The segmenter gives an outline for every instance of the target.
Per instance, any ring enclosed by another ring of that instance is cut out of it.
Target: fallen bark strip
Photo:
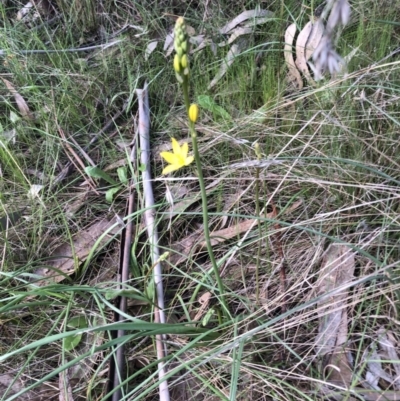
[[[152,261],[154,268],[154,282],[156,290],[157,306],[154,311],[155,315],[155,322],[166,323],[164,308],[164,299],[162,277],[162,270],[160,260],[160,254],[158,246],[158,232],[154,217],[154,197],[152,189],[152,184],[150,168],[150,117],[147,86],[146,83],[143,89],[137,89],[136,92],[138,99],[139,122],[138,126],[141,155],[141,164],[144,168],[142,174],[145,209],[144,216],[151,249]],[[162,335],[156,335],[156,341],[157,357],[160,361],[158,365],[159,382],[159,395],[161,401],[169,401],[170,399],[168,384],[164,378],[166,371],[164,362],[161,362],[166,354],[166,347],[163,343]]]

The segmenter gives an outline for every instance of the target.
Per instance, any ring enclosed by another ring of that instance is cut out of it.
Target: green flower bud
[[[182,48],[182,49],[184,53],[187,53],[188,51],[188,42],[186,41],[184,42],[179,46]]]
[[[176,22],[175,29],[179,29],[177,28],[184,26],[184,18],[182,17],[178,17],[177,21]]]
[[[173,63],[175,71],[178,73],[180,72],[181,66],[181,60],[178,54],[175,54],[174,61]]]
[[[175,74],[178,82],[179,84],[183,84],[184,80],[183,82],[183,78],[177,71]]]
[[[188,66],[188,58],[186,54],[183,54],[182,58],[180,59],[180,63],[184,69],[185,68]]]

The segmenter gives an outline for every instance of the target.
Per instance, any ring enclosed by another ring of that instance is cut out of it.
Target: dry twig
[[[154,311],[156,322],[165,323],[164,300],[160,254],[158,246],[158,234],[154,216],[154,197],[152,189],[152,184],[150,168],[150,137],[149,139],[150,123],[147,84],[145,84],[144,89],[137,89],[136,92],[138,97],[139,109],[139,135],[141,154],[141,163],[144,167],[142,175],[145,207],[145,211],[144,216],[150,244],[152,257],[152,261],[154,268],[154,282],[156,290],[157,306]],[[159,388],[161,401],[169,401],[170,399],[168,384],[164,377],[166,374],[165,365],[162,360],[166,354],[166,348],[163,344],[163,340],[161,335],[156,335],[157,352],[157,356],[160,361],[158,365],[159,371]]]

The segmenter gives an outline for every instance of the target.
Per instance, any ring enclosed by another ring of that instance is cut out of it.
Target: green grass
[[[9,81],[28,104],[34,119],[24,119],[8,87],[0,80],[0,375],[9,379],[0,381],[0,400],[18,399],[17,393],[47,392],[47,399],[58,396],[60,373],[67,370],[76,399],[107,400],[107,366],[115,351],[111,346],[126,343],[127,378],[123,386],[125,400],[158,399],[157,358],[154,339],[156,333],[168,333],[168,380],[173,399],[218,400],[323,400],[323,392],[316,384],[329,382],[315,353],[321,309],[317,283],[324,253],[330,243],[347,244],[355,253],[355,279],[341,308],[348,314],[346,349],[353,355],[351,382],[359,393],[368,367],[366,356],[377,346],[379,329],[398,341],[399,212],[400,154],[398,135],[400,120],[398,105],[400,82],[398,54],[385,58],[398,47],[400,2],[351,1],[352,17],[336,44],[341,56],[358,49],[348,64],[348,74],[319,82],[314,88],[306,84],[301,92],[289,88],[286,81],[287,70],[283,55],[284,29],[293,21],[302,29],[321,1],[277,1],[260,4],[276,14],[270,22],[254,27],[254,32],[236,40],[246,40],[245,48],[212,91],[206,88],[217,73],[230,47],[206,48],[191,57],[191,100],[207,95],[215,105],[202,110],[197,128],[206,185],[216,184],[207,190],[211,232],[231,228],[233,236],[213,247],[220,266],[231,318],[222,322],[218,291],[206,251],[194,247],[185,250],[183,241],[202,229],[202,211],[194,164],[171,176],[173,180],[161,179],[162,165],[159,152],[172,136],[180,140],[189,138],[182,97],[172,66],[172,56],[166,57],[162,45],[178,14],[186,16],[186,23],[218,44],[226,39],[217,30],[245,10],[254,9],[259,2],[185,2],[149,1],[137,3],[82,2],[82,12],[68,12],[69,2],[58,0],[55,15],[62,18],[50,25],[44,12],[41,27],[27,26],[14,18],[21,5],[13,0],[0,7],[0,50],[0,77]],[[60,282],[34,287],[36,269],[46,266],[59,246],[72,243],[77,235],[99,220],[125,215],[128,189],[124,187],[111,204],[105,201],[106,181],[89,179],[81,165],[58,186],[51,185],[64,166],[78,154],[85,166],[90,165],[80,151],[127,102],[127,109],[87,152],[94,163],[118,181],[116,163],[126,164],[136,180],[136,205],[126,337],[111,339],[113,325],[120,240],[118,236],[95,249],[83,263],[76,263],[77,271]],[[151,252],[142,222],[144,213],[140,163],[130,165],[120,143],[130,143],[135,136],[137,105],[135,90],[149,82],[151,121],[152,168],[161,253],[169,250],[170,258],[163,263],[168,324],[161,328],[153,322]],[[123,41],[103,51],[26,54],[20,50],[70,49],[85,46],[120,30],[126,23],[143,29],[129,28],[115,38]],[[83,316],[88,325],[77,348],[68,351],[62,338],[71,337],[69,322],[76,316]],[[255,141],[259,144],[263,159],[279,157],[280,163],[261,168],[258,200],[256,194]],[[166,192],[175,193],[175,203],[197,197],[183,212],[170,218]],[[283,294],[280,280],[281,248],[284,253],[287,287]],[[200,314],[200,297],[210,290],[210,307]],[[146,61],[145,47],[155,38],[160,42]],[[26,196],[32,185],[44,185],[38,196],[32,199]],[[386,372],[394,377],[396,361],[381,363]],[[14,213],[15,220],[6,232],[1,218]],[[237,233],[240,223],[253,218],[254,227]],[[396,391],[395,384],[379,380],[382,391]],[[256,266],[259,266],[259,304],[256,303]],[[4,136],[16,135],[8,142]],[[255,210],[259,202],[260,218]]]

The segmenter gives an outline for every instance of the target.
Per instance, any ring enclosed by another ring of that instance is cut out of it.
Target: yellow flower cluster
[[[189,74],[189,62],[188,57],[189,49],[188,34],[187,36],[186,26],[183,17],[179,17],[176,22],[174,33],[174,46],[176,53],[174,59],[174,68],[178,82],[183,84],[184,80],[188,78]]]

